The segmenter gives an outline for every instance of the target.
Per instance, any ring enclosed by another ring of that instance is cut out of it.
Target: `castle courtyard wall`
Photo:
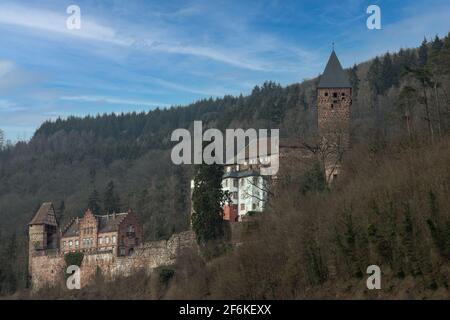
[[[163,266],[169,266],[175,263],[177,257],[182,250],[189,248],[197,249],[195,234],[191,231],[186,231],[181,233],[175,234],[168,240],[148,242],[136,248],[132,255],[124,257],[118,257],[111,253],[101,253],[85,254],[80,268],[81,284],[82,287],[88,284],[93,278],[99,269],[106,280],[111,280],[120,276],[129,276],[139,270],[145,270],[148,274],[155,268]],[[43,252],[41,254],[32,256],[30,260],[30,271],[32,288],[35,290],[48,286],[52,287],[57,286],[64,285],[65,274],[66,265],[63,254]]]

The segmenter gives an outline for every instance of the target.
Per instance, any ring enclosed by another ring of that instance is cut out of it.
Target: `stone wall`
[[[131,256],[123,257],[118,257],[110,253],[105,253],[85,254],[83,260],[81,267],[81,286],[87,285],[99,269],[106,279],[111,280],[119,276],[128,276],[139,270],[145,270],[148,274],[153,269],[159,267],[172,265],[181,251],[188,248],[197,249],[195,235],[191,230],[173,235],[169,240],[149,242],[135,248],[134,252]],[[30,260],[31,279],[31,283],[34,290],[47,286],[53,286],[64,285],[64,274],[66,266],[63,255],[57,252],[41,252],[41,254],[32,256]]]

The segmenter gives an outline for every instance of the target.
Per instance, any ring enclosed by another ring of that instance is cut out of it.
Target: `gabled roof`
[[[334,49],[331,54],[325,69],[323,73],[320,77],[320,82],[319,80],[318,88],[351,88],[351,85],[349,81],[348,76],[346,72],[342,67],[336,54]]]
[[[120,224],[130,212],[125,212],[123,213],[112,214],[106,215],[95,215],[95,219],[97,220],[98,233],[113,232],[118,231]],[[69,223],[62,231],[62,237],[70,237],[79,235],[80,219],[73,218]]]
[[[35,225],[44,224],[48,225],[57,226],[57,222],[54,208],[52,203],[50,202],[45,202],[47,203],[43,203],[37,212],[32,220],[29,224],[30,225]]]
[[[120,223],[121,223],[128,214],[126,211],[125,213],[121,213],[106,215],[102,215],[96,216],[98,223],[98,231],[99,233],[106,232],[110,232],[117,231],[119,228]]]

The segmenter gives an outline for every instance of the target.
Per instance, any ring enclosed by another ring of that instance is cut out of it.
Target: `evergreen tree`
[[[98,191],[94,188],[94,189],[90,196],[88,200],[88,209],[90,209],[93,213],[97,215],[101,214],[101,209],[99,195]]]
[[[0,150],[2,150],[4,146],[5,141],[4,140],[4,133],[2,129],[0,129]]]
[[[120,212],[121,207],[120,204],[120,199],[119,195],[115,192],[115,189],[113,181],[110,181],[108,184],[104,194],[103,202],[104,206],[104,210],[109,214],[116,212],[116,213]]]
[[[428,43],[426,38],[424,38],[424,39],[420,47],[419,46],[418,57],[419,57],[418,62],[420,67],[421,67],[425,66],[428,60]]]
[[[388,53],[384,56],[381,68],[381,77],[380,81],[381,85],[381,93],[385,93],[390,87],[397,84],[397,83],[394,72],[393,71],[393,64],[392,59],[390,53]]]
[[[211,165],[202,164],[195,167],[194,189],[192,199],[194,212],[192,216],[192,225],[197,237],[198,241],[204,243],[210,240],[216,240],[222,238],[224,234],[222,225],[223,221],[222,217],[223,211],[223,206],[228,196],[222,189],[223,166],[215,164]]]
[[[353,100],[355,100],[357,96],[359,88],[359,83],[360,81],[358,77],[357,72],[358,68],[356,64],[350,69],[349,70],[349,79],[350,83],[352,86],[352,90]]]
[[[65,202],[63,201],[61,201],[59,206],[58,207],[56,211],[57,211],[56,213],[57,221],[60,223],[62,220],[64,215],[65,207]]]
[[[382,65],[378,56],[373,61],[369,69],[368,74],[368,79],[369,83],[372,93],[375,97],[382,92]]]

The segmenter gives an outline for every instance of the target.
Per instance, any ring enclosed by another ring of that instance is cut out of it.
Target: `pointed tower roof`
[[[45,202],[47,203],[43,203],[37,212],[32,220],[29,224],[30,225],[40,225],[45,224],[55,226],[57,226],[57,223],[55,211],[52,203],[50,202]]]
[[[331,54],[323,74],[320,77],[318,88],[351,88],[351,85],[348,79],[348,75],[343,69],[336,54],[334,49]]]

